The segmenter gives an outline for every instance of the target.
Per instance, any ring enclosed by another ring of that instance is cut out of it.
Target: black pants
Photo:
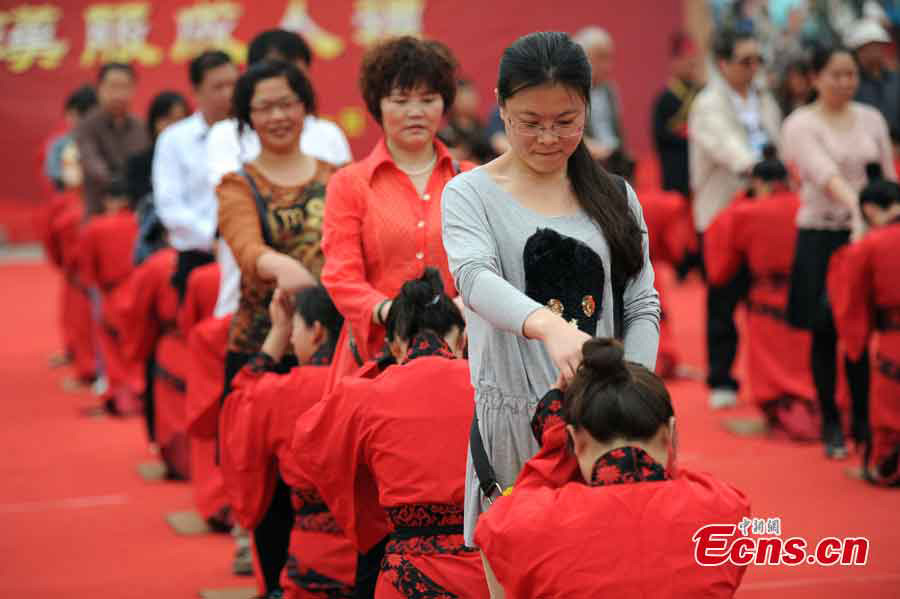
[[[381,563],[385,554],[386,547],[389,537],[386,537],[368,552],[364,554],[358,554],[356,575],[354,585],[354,599],[374,599],[377,582],[381,567]]]
[[[836,442],[842,430],[841,420],[835,399],[836,391],[837,346],[838,336],[833,319],[829,313],[827,318],[819,319],[812,330],[811,368],[822,415],[823,437],[826,442]],[[845,358],[844,364],[851,397],[851,429],[854,439],[859,443],[867,443],[870,435],[868,408],[869,382],[869,358],[867,350],[856,362]]]
[[[737,391],[739,384],[731,373],[738,349],[738,332],[734,320],[734,315],[737,305],[747,294],[750,284],[750,272],[744,266],[732,279],[723,285],[708,285],[706,300],[707,316],[706,339],[707,344],[708,366],[707,386],[711,389],[729,389]],[[702,258],[703,246],[701,234],[701,264],[703,264]],[[702,271],[705,278],[705,267]]]
[[[151,355],[145,363],[145,380],[144,403],[144,415],[147,434],[149,442],[153,443],[156,441],[155,418],[155,399],[154,395],[155,381],[155,356]]]
[[[178,293],[179,303],[183,301],[187,288],[188,277],[193,269],[213,262],[215,258],[210,252],[199,250],[187,250],[178,252],[177,259],[176,268],[171,280],[172,284]]]
[[[824,440],[828,443],[835,443],[843,438],[840,417],[835,400],[838,337],[827,293],[826,283],[830,259],[837,250],[849,242],[850,235],[849,231],[798,229],[795,256],[791,276],[791,286],[788,303],[788,319],[793,326],[811,331],[812,336],[811,367],[816,391],[822,414]],[[868,390],[869,384],[868,355],[866,351],[857,362],[847,360],[845,364],[852,405],[852,433],[857,442],[867,442],[869,435],[868,408]]]
[[[253,531],[254,547],[265,584],[267,593],[280,589],[280,575],[287,561],[290,537],[295,515],[290,496],[290,489],[278,475],[272,500],[263,518]],[[231,390],[231,383],[240,370],[252,359],[252,354],[230,352],[226,353],[225,378],[222,397],[223,402]],[[277,371],[285,373],[298,364],[294,356],[286,356],[278,366]]]
[[[259,562],[267,593],[280,589],[280,575],[287,561],[291,534],[295,515],[290,496],[290,489],[282,479],[278,476],[272,500],[265,514],[262,519],[253,531],[254,547]]]

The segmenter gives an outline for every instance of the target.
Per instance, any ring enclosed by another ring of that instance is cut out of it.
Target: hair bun
[[[401,295],[405,296],[411,305],[421,308],[434,304],[434,298],[442,296],[444,292],[443,282],[440,277],[440,273],[432,267],[428,267],[425,271],[422,277],[408,281],[402,286]]]
[[[623,377],[628,378],[628,372],[624,358],[624,347],[619,341],[609,338],[595,338],[586,342],[583,347],[583,358],[581,367],[589,371],[591,378],[601,380],[613,380]]]

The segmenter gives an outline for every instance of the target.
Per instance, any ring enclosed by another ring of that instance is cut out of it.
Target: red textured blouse
[[[435,141],[437,161],[424,193],[420,196],[408,176],[396,167],[383,138],[366,158],[340,170],[333,175],[327,188],[322,247],[326,259],[321,275],[322,282],[347,322],[336,352],[328,387],[357,368],[348,345],[348,324],[351,329],[362,360],[371,359],[384,345],[384,329],[372,323],[372,312],[378,303],[396,296],[405,281],[421,276],[426,267],[435,267],[440,271],[447,294],[452,298],[457,295],[441,236],[441,197],[445,184],[459,172],[474,167],[471,163],[456,164],[442,142]]]

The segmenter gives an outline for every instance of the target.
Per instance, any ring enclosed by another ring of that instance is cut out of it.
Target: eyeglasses
[[[285,98],[270,103],[260,104],[255,106],[251,105],[250,110],[252,114],[262,116],[271,116],[277,110],[281,110],[282,113],[289,113],[294,111],[304,103],[296,98]]]
[[[744,67],[761,66],[765,63],[765,59],[760,55],[749,55],[751,56],[746,56],[736,60],[734,61]]]
[[[509,116],[508,119],[508,125],[518,135],[524,137],[536,137],[546,132],[559,138],[569,138],[577,136],[583,132],[584,126],[584,122],[559,123],[555,123],[548,128],[536,123],[525,122],[516,120]]]

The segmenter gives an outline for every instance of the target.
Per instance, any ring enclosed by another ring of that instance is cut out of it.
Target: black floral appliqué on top
[[[664,467],[654,460],[642,449],[630,445],[612,450],[601,456],[595,463],[592,473],[590,486],[601,486],[605,485],[669,480],[670,477]]]
[[[454,359],[455,357],[445,340],[429,330],[415,334],[410,342],[405,359],[405,362],[424,356],[438,356],[450,359]]]

